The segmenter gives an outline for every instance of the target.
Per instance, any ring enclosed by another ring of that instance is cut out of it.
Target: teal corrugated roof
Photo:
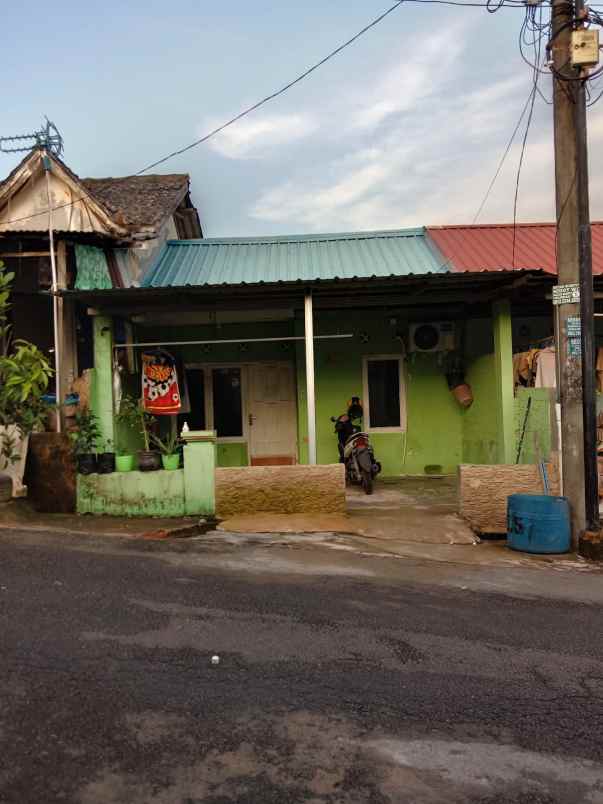
[[[423,228],[404,230],[259,238],[235,238],[168,241],[141,283],[143,287],[168,287],[289,282],[400,276],[445,272],[445,260],[427,237]]]

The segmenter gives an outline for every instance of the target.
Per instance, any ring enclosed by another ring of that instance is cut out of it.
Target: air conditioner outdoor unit
[[[428,323],[415,323],[410,325],[409,340],[409,352],[431,352],[452,351],[455,347],[455,327],[453,322],[430,322]]]

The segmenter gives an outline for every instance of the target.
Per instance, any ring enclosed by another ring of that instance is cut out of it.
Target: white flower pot
[[[22,439],[18,429],[15,425],[5,427],[0,425],[0,439],[5,432],[14,439],[15,445],[19,458],[16,462],[4,467],[0,464],[0,473],[11,476],[13,490],[12,491],[12,497],[23,497],[27,496],[27,487],[23,485],[23,480],[25,469],[29,439],[29,435]]]

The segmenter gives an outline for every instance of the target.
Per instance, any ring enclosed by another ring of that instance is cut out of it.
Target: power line
[[[532,88],[522,109],[521,113],[510,138],[505,148],[496,170],[484,196],[479,208],[476,213],[473,219],[472,224],[476,223],[486,203],[505,162],[520,126],[531,101],[533,93],[533,88]]]
[[[503,7],[508,8],[524,8],[525,6],[524,0],[504,0],[504,2],[496,4],[496,8],[492,10],[492,3],[486,2],[464,2],[461,0],[405,0],[408,2],[412,2],[422,4],[439,4],[460,7],[467,6],[465,7],[485,8],[493,13]]]
[[[521,149],[517,172],[514,198],[513,219],[512,265],[513,270],[515,266],[516,236],[517,234],[517,210],[520,180],[528,136],[532,120],[540,73],[539,67],[541,55],[541,45],[542,41],[540,37],[534,45],[535,55],[535,59],[533,67],[533,84],[531,92],[529,111]],[[540,9],[540,18],[539,23],[542,28],[542,9]]]
[[[513,234],[512,257],[512,269],[516,268],[515,267],[516,233],[517,233],[517,210],[519,191],[520,179],[529,131],[532,119],[536,94],[536,83],[531,94],[530,105],[530,109],[522,144],[516,179],[513,214]]]
[[[218,127],[191,143],[145,166],[133,175],[138,176],[160,165],[177,156],[181,155],[214,137],[232,125],[269,102],[275,99],[302,81],[349,46],[399,8],[407,0],[399,0],[365,26],[353,36],[291,81],[247,108]],[[92,193],[88,192],[74,200],[53,208],[57,210],[71,206],[87,198],[92,197]],[[44,210],[34,215],[30,215],[8,221],[4,225],[21,222],[36,217],[49,211]],[[412,3],[419,0],[411,0]],[[453,0],[446,0],[447,3]]]
[[[187,145],[148,165],[139,171],[136,175],[143,173],[167,161],[192,149],[205,142],[244,117],[274,99],[278,97],[303,80],[354,42],[367,32],[378,24],[406,1],[399,0],[397,2],[363,28],[356,34],[305,71],[300,75],[279,89],[244,110],[226,122],[202,137]]]

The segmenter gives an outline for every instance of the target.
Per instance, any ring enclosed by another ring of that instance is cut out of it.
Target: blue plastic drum
[[[570,512],[567,498],[543,495],[513,494],[508,497],[507,514],[507,545],[512,549],[530,553],[546,554],[553,553],[564,553],[570,551],[571,541]]]

